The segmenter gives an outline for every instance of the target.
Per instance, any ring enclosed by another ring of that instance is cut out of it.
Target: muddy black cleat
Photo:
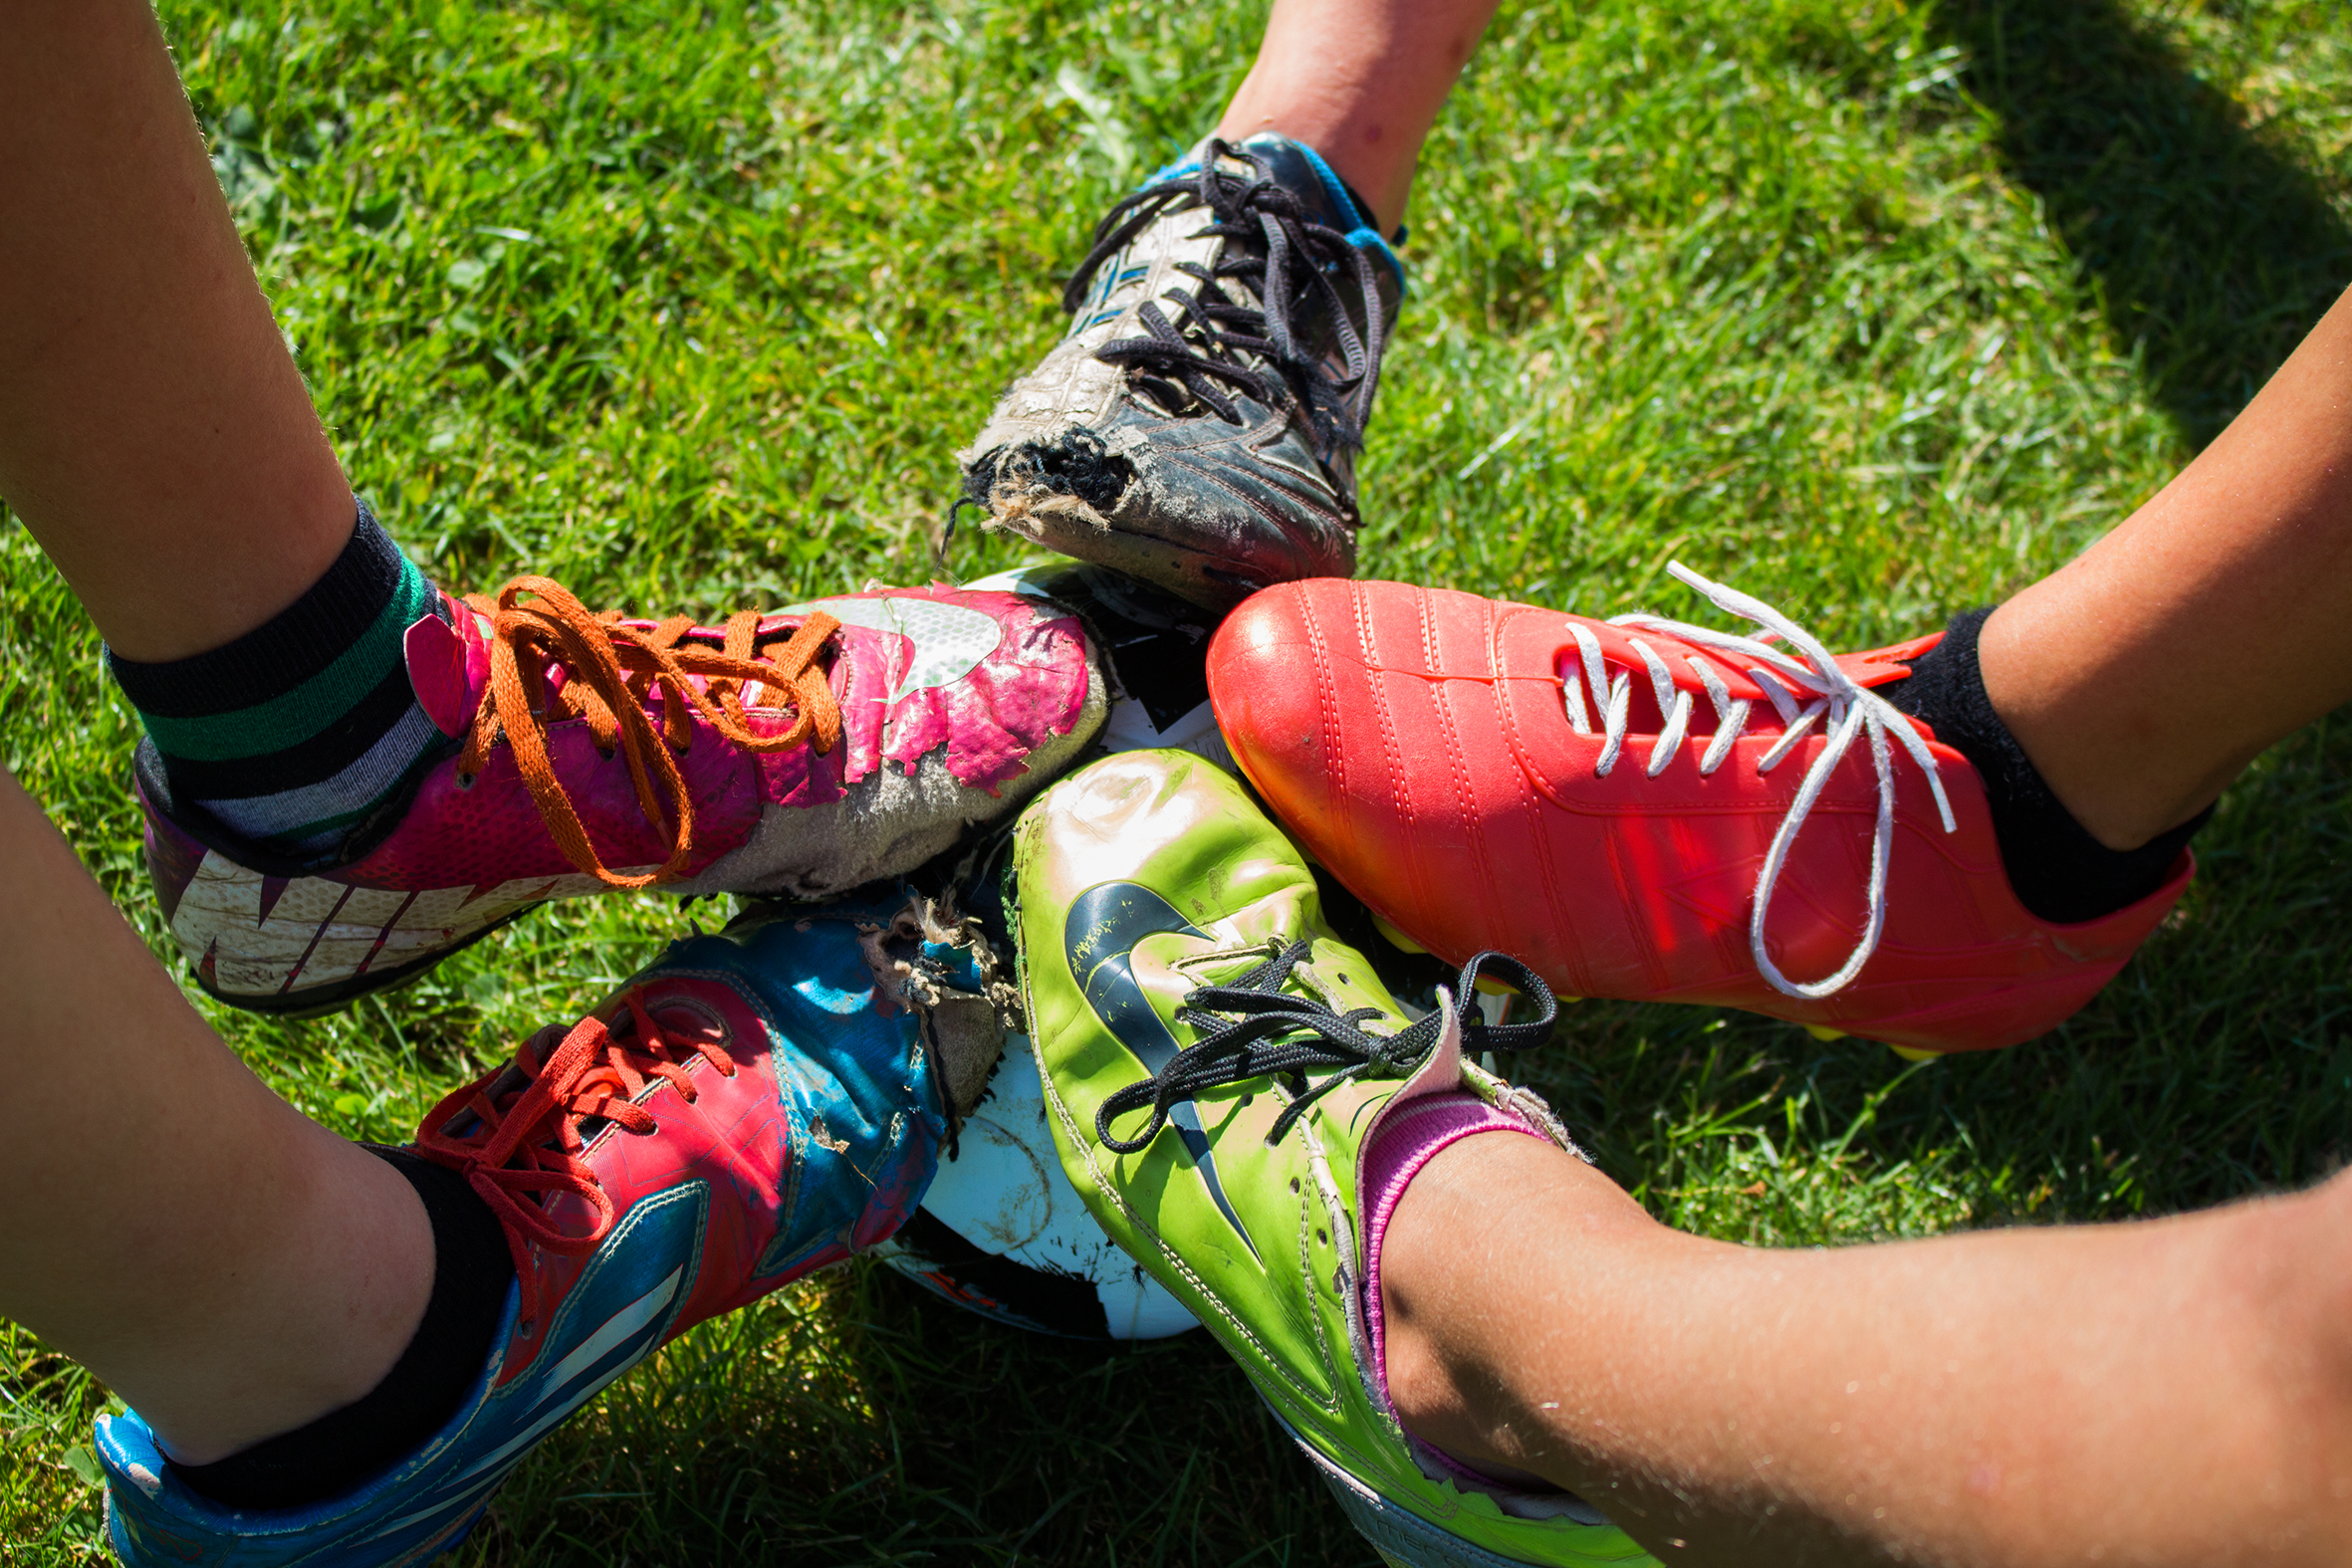
[[[1036,369],[1013,383],[963,461],[966,504],[983,509],[988,522],[1069,556],[1135,575],[1220,611],[1274,581],[1352,574],[1357,514],[1353,473],[1386,339],[1403,293],[1403,268],[1359,201],[1309,146],[1268,132],[1234,144],[1213,136],[1110,210],[1064,295],[1072,327]]]

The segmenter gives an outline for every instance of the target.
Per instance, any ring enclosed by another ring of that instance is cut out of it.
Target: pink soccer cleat
[[[1108,700],[1100,662],[1077,619],[1053,604],[1011,593],[932,588],[877,590],[732,617],[722,629],[594,615],[553,580],[521,576],[492,598],[450,598],[406,630],[406,665],[420,705],[451,741],[410,786],[328,857],[292,861],[238,841],[191,804],[176,804],[150,748],[142,743],[137,773],[149,868],[172,933],[208,994],[254,1011],[314,1012],[401,983],[545,900],[648,886],[682,894],[737,892],[820,898],[910,869],[952,845],[969,825],[1003,815],[1074,757],[1102,725]]]

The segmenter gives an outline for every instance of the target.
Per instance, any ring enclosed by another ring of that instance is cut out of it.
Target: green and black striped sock
[[[180,660],[146,665],[109,654],[109,667],[137,712],[160,758],[175,802],[193,802],[241,839],[289,854],[327,853],[448,740],[418,704],[405,666],[403,633],[423,615],[445,614],[439,594],[360,503],[352,541],[322,578],[277,617],[225,646]]]

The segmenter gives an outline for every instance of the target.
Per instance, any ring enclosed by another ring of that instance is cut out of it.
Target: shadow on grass
[[[878,1266],[861,1276],[857,1334],[847,1347],[871,1389],[888,1390],[904,1503],[937,1510],[941,1541],[974,1563],[1265,1564],[1270,1568],[1354,1568],[1371,1556],[1242,1373],[1204,1331],[1137,1344],[1105,1345],[1059,1340],[982,1321]]]
[[[1089,1345],[997,1326],[937,1299],[883,1266],[860,1263],[805,1283],[762,1305],[702,1326],[605,1394],[595,1411],[559,1433],[506,1486],[460,1568],[631,1563],[662,1568],[789,1561],[799,1568],[920,1562],[990,1568],[1069,1568],[1110,1562],[1140,1568],[1360,1568],[1372,1557],[1240,1373],[1204,1332],[1138,1345]]]
[[[2011,175],[2043,200],[2051,227],[2090,278],[2118,344],[2141,355],[2149,392],[2194,447],[2203,447],[2242,407],[2352,278],[2352,233],[2317,180],[2246,119],[2242,107],[2197,78],[2176,50],[2109,0],[1943,0],[1934,23],[1940,41],[1967,51],[1966,89],[1999,119],[1997,145]]]
[[[1650,1205],[1718,1234],[1771,1241],[1862,1240],[1894,1215],[1919,1229],[2166,1214],[2316,1182],[2352,1159],[2352,985],[2345,978],[2342,912],[2352,902],[2352,716],[2338,715],[2282,742],[2233,788],[2196,846],[2202,870],[2184,905],[2107,990],[2062,1030],[2011,1050],[1952,1059],[1907,1074],[1878,1047],[1708,1010],[1587,1004],[1564,1020],[1562,1056],[1533,1073],[1621,1182],[1649,1185]],[[1940,0],[1933,24],[1939,43],[1964,52],[1966,91],[1996,118],[1995,142],[2011,178],[2042,200],[2050,228],[2074,256],[2121,347],[2137,355],[2149,396],[2193,447],[2207,443],[2237,413],[2352,279],[2352,227],[2284,139],[2249,124],[2242,107],[2196,77],[2179,51],[2113,0]],[[1916,1202],[1882,1184],[1935,1185],[1948,1199]]]

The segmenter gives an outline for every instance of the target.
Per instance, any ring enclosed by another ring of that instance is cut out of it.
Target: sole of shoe
[[[1506,1556],[1462,1539],[1425,1520],[1367,1486],[1311,1447],[1270,1405],[1269,1410],[1321,1477],[1352,1525],[1392,1568],[1531,1568],[1528,1560]],[[1609,1522],[1592,1509],[1570,1513],[1580,1521],[1606,1527]],[[1646,1564],[1651,1560],[1638,1554],[1623,1561]],[[1598,1564],[1599,1559],[1578,1559]]]
[[[193,965],[189,973],[208,998],[240,1010],[287,1019],[301,1019],[331,1014],[365,997],[396,991],[418,982],[440,964],[542,906],[535,902],[512,911],[450,946],[386,970],[366,972],[324,987],[280,995],[234,994],[219,990]]]
[[[1224,612],[1268,583],[1198,550],[1121,529],[1075,498],[1056,497],[1053,510],[1018,502],[990,517],[989,526],[1018,536],[1060,555],[1142,579],[1207,609]]]

